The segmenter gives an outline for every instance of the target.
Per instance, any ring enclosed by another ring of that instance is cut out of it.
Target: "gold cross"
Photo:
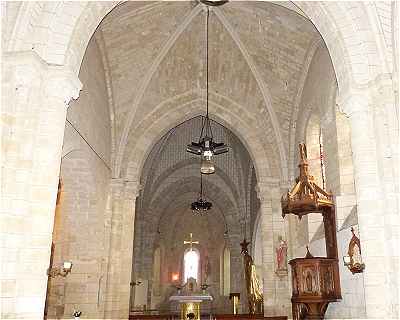
[[[190,249],[192,252],[192,245],[195,244],[199,244],[199,241],[193,241],[193,235],[194,234],[190,233],[190,239],[191,240],[187,241],[185,239],[184,244],[190,244]]]

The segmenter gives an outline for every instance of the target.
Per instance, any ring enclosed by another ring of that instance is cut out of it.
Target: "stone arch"
[[[172,175],[178,171],[194,164],[199,164],[199,158],[189,158],[191,159],[184,160],[179,162],[174,166],[170,168],[164,173],[159,177],[158,177],[153,185],[160,186],[163,180],[166,180]],[[230,178],[223,170],[216,165],[216,171],[215,176],[217,176],[225,183],[226,187],[232,194],[235,199],[239,199],[239,195],[237,191],[230,187],[234,185],[233,181]],[[153,193],[153,196],[157,196],[158,189],[160,188],[156,188]]]
[[[198,185],[200,181],[199,177],[190,176],[183,179],[178,182],[171,183],[169,187],[163,190],[153,201],[149,208],[152,217],[147,217],[146,221],[152,228],[148,237],[157,237],[157,231],[162,229],[166,226],[173,226],[179,219],[184,212],[184,210],[175,214],[173,219],[167,215],[172,212],[176,212],[175,208],[184,208],[186,204],[189,211],[190,203],[195,199],[198,192]],[[230,197],[223,192],[220,187],[212,182],[209,181],[204,184],[205,188],[208,192],[206,198],[213,203],[213,210],[219,222],[223,223],[223,227],[229,231],[228,236],[229,237],[239,231],[237,213],[239,212],[237,207]],[[147,212],[137,212],[137,217],[150,214]],[[172,194],[170,190],[176,190]]]
[[[335,71],[338,82],[339,90],[346,92],[349,87],[364,84],[376,77],[379,72],[383,72],[384,61],[375,62],[379,56],[376,39],[373,32],[372,22],[366,16],[367,4],[363,3],[327,2],[322,2],[318,4],[306,2],[295,2],[295,5],[299,7],[309,18],[321,35],[329,51]],[[362,55],[363,51],[369,52],[369,55]]]
[[[152,204],[149,206],[155,209],[166,209],[169,204],[174,202],[172,201],[176,198],[176,194],[189,193],[198,193],[198,186],[200,185],[200,181],[199,177],[189,176],[182,179],[178,182],[172,183],[169,187],[164,189],[158,196],[157,198],[153,199]],[[218,202],[220,205],[220,209],[224,209],[225,211],[229,212],[229,210],[236,210],[238,209],[235,203],[222,191],[218,185],[209,181],[204,181],[203,183],[205,188],[211,196],[206,194],[207,198],[213,201],[216,196],[220,197]],[[171,187],[176,185],[174,194],[171,193]],[[154,203],[157,206],[153,206]]]
[[[278,172],[278,177],[282,177],[279,162],[279,156],[276,155],[276,151],[272,149],[270,142],[266,147],[264,141],[266,136],[264,128],[260,128],[256,122],[258,120],[248,112],[241,106],[218,95],[219,99],[223,99],[231,107],[228,108],[218,104],[211,98],[210,105],[210,117],[221,124],[226,127],[236,135],[248,151],[256,169],[256,173],[259,178],[273,176],[272,172]],[[189,99],[180,105],[170,106],[167,112],[162,108],[158,108],[151,114],[141,121],[141,123],[134,130],[137,135],[140,128],[143,132],[135,142],[135,144],[129,148],[131,151],[129,155],[125,155],[124,163],[126,163],[127,169],[125,174],[127,179],[137,180],[144,165],[145,160],[156,142],[171,128],[189,119],[199,115],[199,108],[197,104],[204,100],[198,98],[196,99]],[[233,106],[238,110],[233,110]],[[123,175],[122,169],[120,174]]]
[[[371,15],[364,14],[368,11],[368,4],[353,2],[323,2],[319,3],[294,1],[293,3],[310,19],[322,36],[330,52],[338,79],[339,87],[345,89],[350,85],[364,83],[374,78],[384,67],[385,62],[379,53],[377,41],[385,41],[379,38],[384,36],[373,32],[373,23]],[[42,27],[56,26],[51,34],[44,39],[46,43],[44,53],[38,52],[48,63],[64,64],[77,73],[89,40],[104,17],[121,2],[114,1],[112,2],[90,2],[86,3],[76,2],[68,2],[60,4],[56,11],[46,15],[39,14],[43,9],[43,5],[33,2],[25,5],[20,11],[14,27],[12,36],[19,41],[9,44],[8,49],[14,51],[30,49],[32,35],[39,33]],[[363,56],[360,51],[367,49],[369,53],[367,56]],[[62,35],[55,40],[55,33]]]
[[[383,62],[375,57],[380,57],[377,43],[379,35],[374,34],[372,24],[374,20],[372,16],[363,13],[369,12],[368,4],[360,3],[318,3],[294,2],[310,19],[322,36],[327,46],[332,59],[341,94],[350,87],[360,83],[365,83],[375,78],[376,74],[381,72]],[[62,64],[76,73],[78,73],[87,45],[95,30],[104,17],[122,2],[91,2],[87,3],[63,3],[50,10],[48,14],[41,14],[45,7],[36,3],[24,4],[17,17],[12,34],[16,41],[8,45],[8,51],[32,50],[29,45],[33,34],[38,34],[39,28],[52,26],[50,35],[44,36],[45,50],[32,49],[50,63]],[[363,50],[367,50],[368,55],[362,56]],[[55,33],[62,35],[55,40]]]

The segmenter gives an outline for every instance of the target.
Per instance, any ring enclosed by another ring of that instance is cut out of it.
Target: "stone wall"
[[[149,283],[146,306],[166,312],[170,305],[168,299],[173,291],[171,286],[175,283],[171,278],[173,273],[180,274],[179,284],[183,283],[183,254],[186,248],[183,244],[184,239],[188,239],[190,231],[200,243],[199,248],[202,265],[206,256],[209,257],[212,272],[206,283],[211,285],[209,290],[214,296],[213,308],[219,313],[230,313],[230,307],[228,296],[222,294],[219,287],[221,278],[220,267],[223,248],[230,248],[230,287],[232,292],[241,292],[243,306],[242,311],[246,310],[246,305],[242,257],[240,251],[240,243],[243,239],[244,223],[244,215],[248,214],[246,227],[248,236],[256,215],[250,213],[250,199],[255,197],[255,189],[250,186],[256,184],[253,164],[247,150],[238,138],[232,132],[215,121],[211,121],[214,141],[226,143],[230,149],[228,153],[213,157],[216,171],[213,175],[203,176],[203,189],[205,198],[213,203],[213,209],[203,217],[195,217],[190,209],[190,204],[198,199],[200,186],[200,158],[186,152],[184,147],[192,141],[197,141],[201,130],[201,117],[195,117],[174,127],[153,146],[144,165],[141,178],[142,189],[137,204],[133,267],[133,278]],[[154,279],[154,252],[161,247],[161,263],[163,267],[159,279]],[[139,292],[143,288],[132,288],[131,309],[142,308],[142,299],[133,299],[134,292]],[[205,282],[204,265],[200,274],[199,284]]]
[[[350,228],[352,226],[347,226],[337,232],[339,263],[340,282],[341,286],[342,300],[336,303],[330,303],[326,313],[326,319],[363,319],[366,315],[364,285],[364,274],[362,273],[353,275],[343,263],[342,257],[347,255],[348,245],[352,236]],[[325,239],[323,238],[312,242],[311,241],[309,249],[313,256],[326,256]],[[305,246],[297,248],[296,253],[296,257],[304,257],[306,252]],[[357,226],[353,224],[353,228],[355,228],[357,234]]]
[[[74,310],[82,310],[82,318],[100,318],[104,310],[103,297],[106,288],[108,255],[107,226],[109,222],[106,212],[106,206],[109,193],[111,136],[107,94],[102,63],[96,43],[93,39],[89,44],[79,75],[84,86],[79,99],[71,104],[68,110],[64,139],[63,155],[60,175],[62,183],[61,195],[53,234],[54,251],[53,266],[61,265],[63,261],[71,261],[73,265],[71,274],[64,278],[60,277],[52,278],[49,285],[48,307],[47,318],[71,317]]]
[[[304,88],[300,106],[301,114],[297,122],[297,136],[298,142],[303,141],[313,145],[306,145],[310,152],[310,173],[315,176],[318,184],[322,187],[320,160],[314,155],[319,155],[319,141],[310,132],[321,129],[324,154],[326,189],[335,195],[340,273],[343,301],[329,305],[326,318],[345,318],[364,317],[366,313],[365,308],[364,278],[363,274],[352,275],[348,269],[342,265],[342,257],[347,254],[348,244],[351,238],[350,225],[357,224],[357,213],[355,196],[351,142],[348,120],[338,110],[334,102],[336,91],[336,81],[328,53],[318,48],[311,63],[307,79]],[[293,221],[297,226],[298,242],[294,246],[293,257],[304,257],[306,252],[305,246],[309,244],[311,253],[315,256],[326,256],[324,230],[321,217],[316,214],[311,214],[300,221]]]
[[[77,98],[80,86],[77,74],[88,42],[101,20],[117,4],[110,2],[33,2],[20,5],[10,2],[2,5],[10,15],[1,15],[4,28],[2,64],[2,184],[1,233],[5,240],[2,244],[1,305],[1,315],[10,318],[41,318],[45,299],[46,273],[48,262],[67,105],[72,97]],[[398,315],[398,255],[397,244],[399,239],[398,176],[398,73],[397,69],[398,47],[398,8],[396,3],[380,5],[361,2],[333,2],[327,3],[301,2],[296,4],[318,29],[327,44],[334,63],[340,91],[339,105],[349,118],[357,196],[351,195],[351,180],[338,184],[337,164],[330,166],[332,187],[344,194],[336,198],[339,208],[347,208],[339,215],[344,220],[352,209],[356,197],[360,230],[367,266],[365,273],[366,317],[375,318]],[[281,62],[284,76],[289,64],[297,70],[301,64],[292,65],[287,57],[281,54],[289,50],[287,40],[275,56],[266,57],[271,43],[265,36],[270,29],[262,23],[269,18],[267,9],[262,18],[254,15],[255,11],[263,10],[262,4],[255,4],[261,7],[247,11],[249,24],[235,22],[234,29],[226,18],[236,21],[235,14],[227,14],[222,23],[236,42],[235,53],[254,87],[246,92],[250,98],[256,92],[256,103],[263,101],[251,107],[236,105],[231,101],[223,108],[215,108],[215,112],[250,141],[257,140],[250,149],[258,162],[257,171],[259,179],[268,177],[268,157],[273,155],[275,163],[279,163],[276,150],[258,141],[270,137],[272,145],[280,147],[279,151],[284,157],[283,142],[279,136],[279,124],[287,125],[286,109],[276,115],[269,102],[269,91],[264,82],[260,69],[270,70]],[[251,55],[253,43],[244,44],[243,30],[261,37],[253,42],[267,48],[257,57]],[[172,119],[164,118],[158,122],[172,123],[181,120],[180,109],[174,114],[167,112]],[[296,42],[292,29],[280,36],[279,29],[274,32],[275,39],[290,37]],[[280,89],[287,87],[285,80],[291,78],[290,74],[270,86]],[[149,118],[147,123],[157,122],[166,113],[167,108]],[[181,33],[173,33],[167,42],[171,46]],[[298,58],[308,47],[304,46],[292,52]],[[132,127],[132,141],[136,141],[138,131]],[[150,79],[156,68],[149,68],[146,79]],[[169,86],[169,73],[165,72],[163,80]],[[128,236],[124,241],[129,252],[131,242]],[[92,167],[92,162],[85,155],[86,167]],[[133,28],[138,37],[149,34],[139,32]],[[101,144],[91,140],[102,153]],[[136,148],[133,153],[140,154],[144,148]],[[140,85],[143,94],[147,86],[144,82]],[[140,161],[133,161],[131,166],[140,166]],[[153,127],[161,130],[166,128],[159,124]],[[240,122],[237,118],[247,118],[248,122]],[[264,114],[264,121],[255,121]],[[273,166],[273,175],[280,170]],[[393,63],[394,75],[389,74]],[[128,70],[133,64],[127,60]],[[236,114],[228,114],[236,107]],[[118,310],[119,306],[116,301],[113,307]],[[116,261],[111,271],[117,270]],[[331,127],[329,132],[334,134],[335,128]],[[228,70],[235,71],[238,64]],[[85,178],[97,176],[95,172]],[[245,26],[240,32],[235,28]],[[113,300],[120,300],[117,293]],[[122,284],[116,281],[116,289]],[[228,36],[225,42],[232,43]],[[270,247],[270,238],[265,244]],[[160,27],[162,23],[151,23]],[[274,118],[270,121],[266,113]],[[134,99],[138,105],[141,99]]]

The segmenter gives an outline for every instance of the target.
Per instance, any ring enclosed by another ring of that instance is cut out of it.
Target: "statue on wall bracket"
[[[361,248],[360,239],[355,235],[355,231],[353,227],[351,228],[352,236],[352,237],[349,244],[348,251],[348,255],[343,257],[344,263],[344,264],[352,273],[353,274],[358,273],[362,273],[365,268],[365,264],[362,262],[361,253]]]
[[[282,236],[279,235],[278,239],[278,243],[276,249],[275,248],[276,258],[276,269],[275,273],[279,278],[283,278],[287,276],[288,275],[287,260],[287,247],[288,249],[287,242],[283,240]]]

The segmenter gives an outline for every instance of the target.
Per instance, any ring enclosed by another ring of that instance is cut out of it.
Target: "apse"
[[[240,243],[244,237],[251,237],[258,204],[255,193],[256,178],[252,160],[247,150],[238,137],[232,131],[211,119],[210,123],[215,141],[225,141],[230,152],[214,156],[215,174],[200,174],[201,157],[187,152],[185,147],[193,141],[198,141],[204,119],[202,115],[188,120],[169,130],[152,148],[144,164],[141,180],[142,189],[136,203],[134,246],[134,253],[131,278],[142,281],[142,286],[147,286],[147,295],[143,297],[143,292],[138,285],[132,290],[131,303],[131,312],[142,310],[143,306],[166,313],[170,311],[169,297],[176,291],[176,287],[185,285],[190,275],[200,285],[207,284],[209,293],[213,296],[213,313],[231,313],[230,292],[239,292],[245,297],[245,284],[242,279],[243,265],[240,249]],[[191,204],[199,198],[201,184],[203,191],[203,198],[212,204],[212,209],[200,212],[192,209]]]

